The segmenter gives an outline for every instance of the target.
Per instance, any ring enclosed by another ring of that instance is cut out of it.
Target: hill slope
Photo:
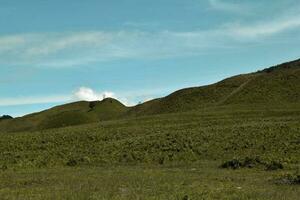
[[[108,98],[102,101],[98,101],[92,102],[83,101],[72,103],[67,104],[59,106],[37,113],[32,114],[19,118],[4,121],[0,123],[0,131],[6,132],[25,131],[30,131],[39,130],[69,126],[82,124],[91,123],[104,120],[115,119],[121,116],[126,112],[128,108],[118,101],[114,99]],[[90,105],[93,103],[94,105],[91,109]]]
[[[24,131],[39,130],[69,126],[90,123],[107,120],[131,117],[140,117],[149,115],[173,113],[207,109],[221,109],[231,107],[250,107],[252,106],[265,108],[268,107],[275,107],[279,108],[296,104],[300,104],[300,60],[286,63],[262,70],[255,73],[245,74],[232,77],[211,85],[184,89],[175,92],[163,98],[156,99],[130,108],[126,107],[118,101],[110,98],[97,102],[77,102],[55,107],[51,109],[38,113],[33,114],[20,118],[13,119],[0,122],[0,132]]]
[[[166,97],[158,99],[136,106],[130,110],[130,114],[140,116],[152,114],[156,114],[178,112],[185,112],[191,110],[208,108],[209,107],[234,106],[238,105],[243,106],[251,105],[262,106],[281,106],[291,104],[300,103],[300,59],[292,62],[286,63],[276,66],[254,73],[235,76],[211,85],[184,89],[173,93]]]

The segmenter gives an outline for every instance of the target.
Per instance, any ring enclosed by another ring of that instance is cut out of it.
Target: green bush
[[[8,169],[7,165],[0,165],[0,170],[4,171]]]
[[[234,159],[227,161],[224,162],[221,166],[221,168],[229,168],[233,169],[244,168],[253,168],[261,164],[262,162],[259,157],[253,158],[247,157],[244,159]]]
[[[226,168],[237,169],[242,167],[243,163],[237,159],[235,159],[228,161],[224,162],[221,166],[221,168]]]
[[[271,163],[266,164],[266,170],[269,171],[283,169],[284,168],[283,165],[284,164],[280,164],[282,163],[276,161],[272,161]]]
[[[279,184],[295,185],[300,185],[300,171],[299,168],[296,172],[291,174],[292,173],[286,174],[285,174],[278,179],[277,180],[276,182]]]
[[[77,165],[78,163],[76,159],[72,158],[68,160],[66,164],[68,166],[72,167]]]
[[[254,158],[247,157],[244,159],[234,159],[227,161],[224,162],[221,166],[221,168],[229,168],[233,169],[244,168],[265,167],[267,171],[283,169],[283,164],[277,161],[272,161],[268,163],[263,161],[258,157]]]

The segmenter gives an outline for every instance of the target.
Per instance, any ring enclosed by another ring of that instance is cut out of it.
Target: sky
[[[211,84],[233,75],[251,72],[284,62],[300,58],[300,7],[299,0],[154,0],[28,0],[0,0],[0,115],[8,114],[17,117],[65,103],[82,100],[100,100],[105,97],[114,97],[129,106],[155,98],[164,96],[181,88]]]

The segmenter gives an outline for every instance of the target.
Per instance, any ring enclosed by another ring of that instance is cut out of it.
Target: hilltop
[[[50,109],[41,112],[35,113],[22,117],[4,121],[0,123],[0,131],[6,131],[10,132],[21,131],[31,131],[63,127],[90,123],[107,120],[119,118],[129,109],[116,99],[107,98],[102,101],[98,101],[90,102],[84,101],[76,102],[54,107]]]
[[[0,116],[0,121],[5,120],[13,119],[14,118],[8,115],[2,115],[4,116]]]
[[[275,66],[253,73],[234,76],[211,85],[182,89],[162,98],[152,100],[133,107],[127,107],[117,100],[109,98],[102,101],[90,102],[82,101],[59,106],[41,112],[10,120],[0,122],[0,131],[4,132],[40,130],[54,128],[111,120],[162,114],[196,111],[211,109],[215,109],[220,110],[226,108],[240,107],[245,108],[249,107],[276,108],[288,107],[300,104],[300,60],[289,62]]]

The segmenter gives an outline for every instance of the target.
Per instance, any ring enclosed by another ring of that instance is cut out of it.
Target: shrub
[[[237,159],[235,159],[228,161],[224,162],[221,166],[221,168],[226,168],[237,169],[241,167],[242,167],[242,163]]]
[[[279,184],[295,185],[300,185],[300,172],[298,169],[295,173],[291,174],[286,174],[284,175],[276,181]]]
[[[0,165],[0,170],[4,171],[8,169],[7,165]]]
[[[233,169],[244,168],[252,168],[260,164],[261,164],[261,162],[259,158],[255,158],[255,159],[247,157],[246,158],[241,160],[235,159],[228,161],[224,162],[221,166],[223,168],[229,168]]]
[[[81,163],[90,164],[91,162],[90,158],[87,156],[85,156],[79,159],[79,160]]]
[[[78,164],[77,160],[73,159],[75,158],[71,158],[67,161],[66,165],[72,167],[77,165]]]
[[[97,103],[97,101],[92,101],[90,102],[89,103],[89,107],[91,112],[93,110]]]
[[[270,163],[266,164],[266,170],[270,171],[275,170],[283,169],[283,165],[279,162],[273,161]]]
[[[268,163],[261,161],[258,157],[253,159],[253,158],[246,157],[246,158],[241,160],[235,159],[224,162],[221,166],[221,168],[229,168],[233,169],[244,168],[252,168],[260,166],[262,166],[266,167],[266,170],[274,170],[283,169],[283,165],[279,162],[275,161]]]
[[[253,168],[258,165],[262,164],[261,160],[257,157],[258,158],[253,159],[253,158],[246,157],[242,165],[243,167],[252,168]]]

